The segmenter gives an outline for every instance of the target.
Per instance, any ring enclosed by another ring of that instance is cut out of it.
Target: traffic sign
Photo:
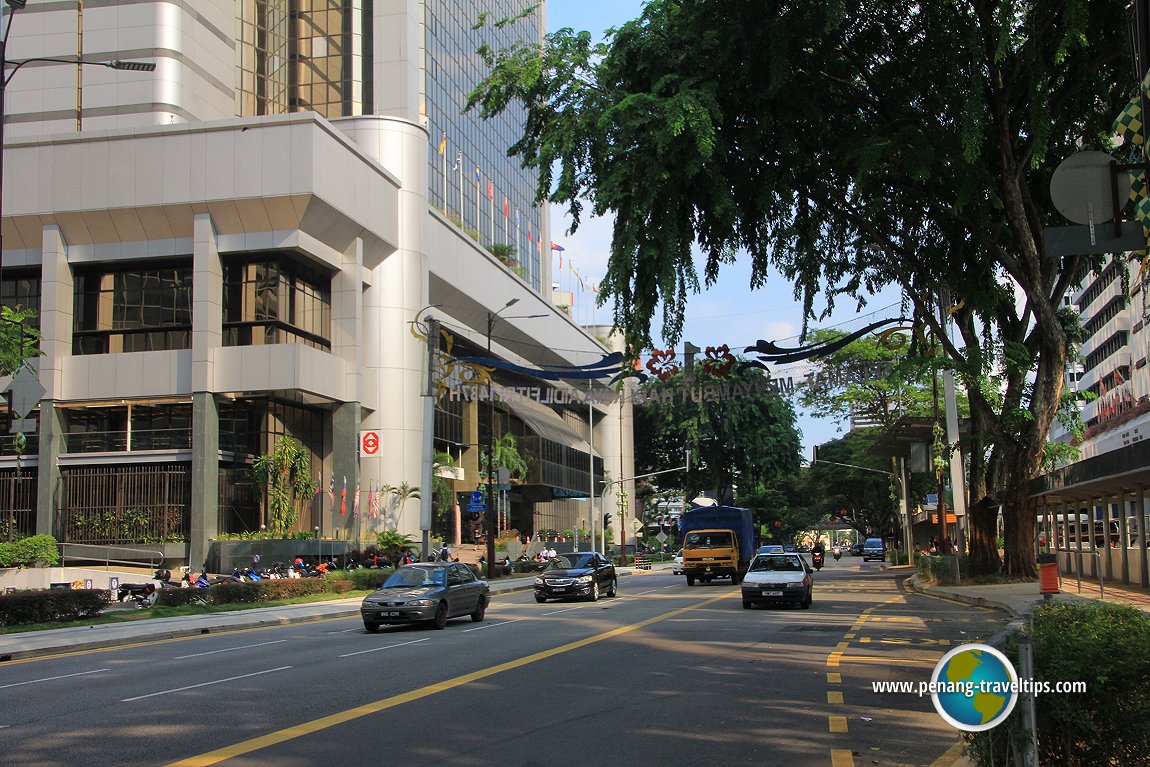
[[[485,494],[480,490],[476,490],[471,493],[471,504],[484,504],[485,498]]]
[[[468,505],[468,512],[482,512],[486,511],[486,504],[482,503],[473,503]]]
[[[361,435],[361,448],[364,455],[370,456],[374,456],[378,454],[380,447],[380,439],[378,431],[364,431]]]

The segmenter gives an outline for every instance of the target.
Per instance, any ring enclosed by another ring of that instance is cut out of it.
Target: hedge
[[[1049,682],[1086,682],[1085,693],[1051,693],[1037,696],[1036,710],[1040,764],[1070,767],[1098,767],[1106,764],[1127,767],[1150,767],[1150,698],[1145,691],[1150,672],[1150,616],[1129,605],[1091,601],[1059,601],[1041,604],[1033,613],[1033,651],[1035,680]],[[968,750],[973,761],[980,766],[1002,765],[1026,735],[1020,704],[1003,724],[973,737]],[[1017,667],[1017,643],[1006,646]]]
[[[0,543],[0,568],[25,567],[30,567],[42,562],[47,565],[53,566],[59,563],[59,557],[56,540],[52,536],[44,535],[35,535],[16,540],[10,543]]]
[[[109,604],[111,597],[109,590],[94,589],[84,590],[51,589],[49,590],[21,591],[10,594],[0,595],[0,626],[5,626],[77,620],[97,615]]]

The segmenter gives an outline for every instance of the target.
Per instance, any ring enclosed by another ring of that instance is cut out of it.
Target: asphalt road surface
[[[989,638],[1007,622],[1004,614],[903,591],[900,575],[846,557],[817,574],[813,608],[742,608],[738,590],[725,580],[693,587],[666,571],[621,578],[619,598],[588,602],[536,604],[529,591],[496,596],[482,624],[455,618],[444,631],[400,626],[368,635],[357,618],[207,635],[0,665],[0,763],[22,767],[110,765],[228,765],[232,767],[449,763],[455,767],[537,767],[611,765],[755,765],[759,767],[931,765],[958,741],[958,733],[937,715],[928,696],[874,692],[871,683],[892,680],[928,681],[938,659],[955,645]]]

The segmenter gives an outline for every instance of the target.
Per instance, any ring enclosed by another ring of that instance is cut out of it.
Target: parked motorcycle
[[[155,583],[149,582],[147,583],[131,583],[121,584],[117,592],[117,598],[119,602],[124,602],[130,599],[135,601],[137,608],[144,608],[149,607],[155,602],[157,589]]]

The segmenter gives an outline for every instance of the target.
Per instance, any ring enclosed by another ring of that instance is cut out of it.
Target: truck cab
[[[682,570],[689,585],[693,585],[696,579],[706,583],[717,577],[732,577],[733,583],[738,584],[741,577],[739,541],[735,532],[729,529],[704,529],[689,533],[684,537]]]

